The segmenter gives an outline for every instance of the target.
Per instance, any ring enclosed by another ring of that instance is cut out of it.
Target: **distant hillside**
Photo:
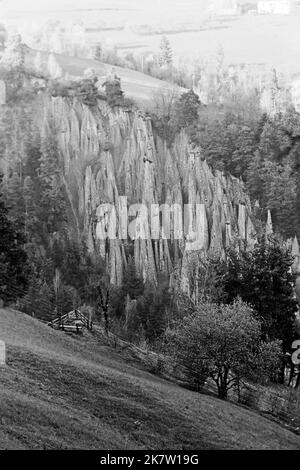
[[[0,369],[0,449],[138,449],[300,449],[300,437],[261,417],[250,411],[214,398],[188,391],[128,364],[113,350],[100,343],[90,334],[85,333],[84,337],[69,337],[64,333],[52,330],[37,320],[15,311],[0,309],[0,338],[6,342],[8,355],[7,366]]]

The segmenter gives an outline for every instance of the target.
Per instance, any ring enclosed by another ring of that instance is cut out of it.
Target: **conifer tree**
[[[24,224],[25,220],[24,216],[25,210],[24,204],[23,185],[22,177],[19,173],[18,169],[14,170],[10,178],[7,181],[7,188],[5,193],[6,199],[9,205],[9,213],[11,218],[17,223]]]
[[[245,251],[237,252],[229,249],[227,259],[223,266],[224,272],[223,282],[227,302],[231,303],[236,297],[240,297],[254,308],[261,323],[263,339],[273,340],[277,339],[282,341],[284,352],[289,351],[294,336],[295,316],[297,309],[297,303],[294,298],[293,283],[293,277],[290,270],[293,260],[291,253],[274,238],[267,241],[263,235],[252,251]]]
[[[287,161],[284,165],[272,163],[272,167],[268,164],[269,170],[267,175],[267,179],[264,183],[264,191],[266,203],[265,202],[266,208],[272,210],[273,217],[276,228],[281,234],[287,238],[294,236],[296,232],[296,211],[297,183],[295,176],[293,174],[291,166]],[[265,180],[264,173],[263,175],[262,175]]]
[[[26,240],[24,234],[20,227],[10,219],[8,210],[4,203],[2,195],[0,193],[0,298],[5,301],[9,301],[14,300],[25,293],[28,284],[27,277],[27,256],[24,247]]]
[[[94,50],[93,57],[94,60],[101,61],[102,59],[102,47],[100,43],[97,43]]]
[[[235,150],[232,155],[232,162],[229,168],[228,168],[231,173],[238,177],[245,174],[247,168],[253,157],[255,150],[254,131],[250,127],[246,126],[242,126],[242,128],[238,131],[235,144]]]
[[[200,104],[199,98],[197,94],[196,95],[192,89],[187,92],[182,94],[178,100],[176,104],[176,120],[179,127],[187,127],[197,123]]]
[[[160,67],[167,66],[168,67],[172,65],[173,61],[173,54],[169,40],[166,36],[163,36],[161,40],[160,47],[159,65],[162,66]]]
[[[263,162],[260,152],[256,151],[251,159],[248,163],[246,174],[246,179],[247,181],[246,186],[249,193],[255,200],[259,200],[261,202],[263,195],[263,182],[261,174]]]
[[[143,294],[144,289],[144,285],[143,280],[139,277],[135,267],[134,260],[133,258],[130,258],[125,271],[122,289],[126,296],[128,294],[132,300],[137,298]]]
[[[44,228],[48,234],[52,234],[55,232],[59,232],[64,227],[66,220],[66,201],[63,182],[61,177],[62,171],[59,159],[59,154],[57,141],[53,130],[51,130],[49,135],[45,137],[42,143],[41,152],[40,165],[38,173],[40,188],[40,214],[41,219],[44,223]]]

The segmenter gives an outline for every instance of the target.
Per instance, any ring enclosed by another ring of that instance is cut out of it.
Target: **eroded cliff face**
[[[99,101],[97,107],[90,108],[76,100],[71,104],[62,97],[47,99],[44,103],[45,115],[41,125],[41,132],[47,132],[49,118],[53,118],[57,128],[67,190],[79,233],[85,237],[89,250],[100,252],[106,259],[112,282],[120,285],[129,253],[133,254],[137,269],[144,278],[156,282],[158,273],[163,272],[170,274],[175,266],[180,268],[182,288],[188,291],[189,287],[188,276],[190,259],[210,253],[222,256],[226,247],[236,235],[251,245],[253,226],[250,218],[251,210],[250,201],[244,191],[242,183],[234,177],[226,176],[218,171],[213,174],[206,162],[202,160],[200,151],[191,148],[184,133],[178,134],[171,149],[157,136],[153,135],[151,120],[139,112],[121,109],[114,111],[103,101]],[[138,216],[130,205],[142,203],[149,224],[145,223],[145,216],[136,229],[136,234],[143,233],[142,239],[138,237],[134,240],[124,238],[124,217],[129,209],[130,221]],[[158,205],[165,204],[170,208],[170,234],[163,228],[163,218],[159,212]],[[104,207],[105,202],[115,207],[116,221],[116,238],[111,237],[109,210]]]

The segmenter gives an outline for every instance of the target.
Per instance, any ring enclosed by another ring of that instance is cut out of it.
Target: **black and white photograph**
[[[92,470],[104,465],[125,468],[167,465],[209,468],[219,451],[270,451],[300,451],[300,0],[0,0],[0,463],[6,455],[35,458],[63,458],[66,465],[80,464]]]

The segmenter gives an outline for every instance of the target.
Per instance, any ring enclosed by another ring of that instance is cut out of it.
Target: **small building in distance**
[[[257,13],[257,3],[255,0],[254,2],[250,1],[252,0],[243,2],[245,1],[240,0],[238,3],[238,6],[240,15],[246,15],[244,14],[251,15],[256,15]]]
[[[218,16],[234,16],[239,15],[238,1],[236,0],[210,0],[209,11],[214,14]]]
[[[292,9],[292,1],[290,0],[259,0],[257,4],[257,13],[261,15],[268,14],[272,14],[287,15],[291,13]]]

